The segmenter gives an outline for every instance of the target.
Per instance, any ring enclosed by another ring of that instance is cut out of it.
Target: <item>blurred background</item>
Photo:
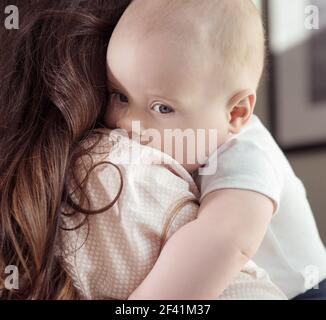
[[[268,62],[258,94],[258,103],[256,107],[256,113],[265,125],[272,133],[285,153],[298,177],[302,180],[306,188],[308,197],[313,210],[321,237],[326,245],[326,0],[257,0],[254,1],[262,13],[267,31]]]

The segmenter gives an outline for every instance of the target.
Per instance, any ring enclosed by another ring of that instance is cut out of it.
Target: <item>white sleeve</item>
[[[236,189],[242,189],[254,191],[263,194],[272,200],[274,204],[274,214],[276,213],[279,205],[282,189],[283,182],[277,168],[278,165],[274,159],[257,143],[248,139],[242,139],[241,137],[232,139],[214,153],[209,160],[210,165],[214,165],[215,174],[198,176],[198,181],[201,191],[201,200],[208,194],[216,190],[233,188]]]

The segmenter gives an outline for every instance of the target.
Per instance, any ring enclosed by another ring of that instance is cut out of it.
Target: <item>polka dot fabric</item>
[[[61,231],[58,246],[58,253],[61,257],[64,266],[72,278],[75,286],[83,299],[126,299],[137,287],[151,270],[159,255],[163,243],[185,224],[196,218],[198,207],[196,201],[200,195],[198,190],[189,173],[173,159],[152,148],[138,144],[117,133],[112,132],[111,135],[104,134],[99,143],[92,152],[92,157],[86,156],[81,159],[78,164],[78,178],[82,180],[93,165],[105,161],[90,172],[86,187],[86,193],[88,197],[90,210],[95,210],[105,207],[112,202],[118,194],[121,187],[120,170],[123,182],[120,196],[113,206],[103,213],[90,215],[85,225],[73,231]],[[236,296],[241,292],[249,297],[252,288],[238,281],[238,285],[230,287],[224,294],[224,298],[229,299]],[[85,215],[78,213],[63,218],[64,228],[73,228],[83,221]],[[85,148],[94,142],[95,137],[91,137],[85,142]],[[253,285],[257,279],[245,273],[247,283],[251,278]],[[75,183],[71,180],[71,191],[75,190]],[[269,279],[267,287],[274,287]],[[69,207],[63,207],[64,212],[69,212]]]

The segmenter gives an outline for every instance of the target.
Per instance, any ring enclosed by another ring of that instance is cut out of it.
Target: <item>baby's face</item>
[[[228,133],[228,114],[226,108],[227,98],[223,93],[216,78],[223,78],[222,73],[216,77],[216,67],[213,73],[208,62],[202,55],[197,54],[193,47],[187,43],[175,43],[168,35],[160,34],[150,35],[142,40],[125,37],[119,34],[112,37],[107,54],[107,61],[108,85],[111,93],[110,102],[105,117],[107,126],[111,128],[120,128],[125,130],[131,135],[133,131],[132,122],[139,121],[142,131],[141,135],[143,143],[149,142],[148,136],[152,136],[152,142],[148,144],[169,154],[181,163],[190,172],[198,168],[212,151],[208,147],[208,143],[220,145],[226,140]],[[170,131],[176,129],[183,133],[187,132],[188,140],[177,139],[175,144],[168,139]],[[184,145],[182,150],[183,156],[182,160],[176,157],[176,153],[180,152],[182,141]],[[153,138],[155,132],[159,134],[161,139]],[[209,129],[216,130],[211,135],[209,140]],[[196,154],[195,163],[189,155],[193,156]]]

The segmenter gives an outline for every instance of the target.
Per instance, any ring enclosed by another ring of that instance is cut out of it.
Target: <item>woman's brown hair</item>
[[[130,0],[83,0],[28,1],[15,1],[19,11],[20,25],[18,30],[6,30],[0,25],[0,210],[0,299],[76,299],[78,296],[70,278],[61,265],[55,253],[55,245],[59,234],[62,216],[61,211],[62,203],[66,202],[69,197],[67,189],[67,176],[73,169],[76,159],[83,154],[82,142],[93,129],[100,126],[100,120],[108,101],[105,66],[106,48],[114,27]],[[15,265],[19,271],[19,290],[9,290],[5,289],[5,269],[6,265]],[[4,10],[5,3],[0,6],[0,10]]]

